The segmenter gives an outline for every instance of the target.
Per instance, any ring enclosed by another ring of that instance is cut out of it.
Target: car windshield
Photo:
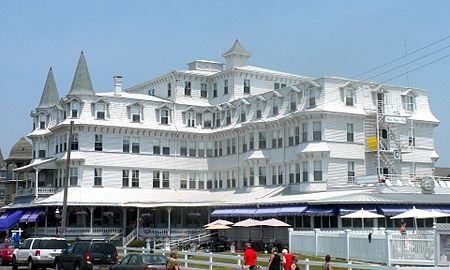
[[[116,249],[114,245],[107,243],[95,243],[92,245],[91,252],[94,253],[111,254],[112,254],[116,253]]]
[[[143,264],[165,264],[167,260],[167,257],[160,255],[142,255],[142,260]]]
[[[33,248],[38,249],[63,249],[67,248],[68,245],[66,241],[65,240],[51,239],[49,240],[45,239],[39,239],[41,240],[36,240],[36,242]]]

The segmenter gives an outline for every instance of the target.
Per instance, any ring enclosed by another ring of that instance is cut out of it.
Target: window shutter
[[[91,103],[91,114],[94,118],[95,116],[95,103]]]
[[[127,115],[128,119],[131,119],[131,107],[129,106],[127,106]]]
[[[155,115],[157,123],[161,123],[160,114],[160,110],[158,109],[155,110]]]
[[[168,108],[169,119],[169,123],[172,123],[173,121],[173,111],[169,109]]]

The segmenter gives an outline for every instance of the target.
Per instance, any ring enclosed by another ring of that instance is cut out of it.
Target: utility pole
[[[70,162],[71,158],[72,134],[74,122],[75,121],[71,121],[70,123],[69,132],[68,137],[69,135],[68,141],[67,156],[65,169],[64,188],[63,200],[62,215],[61,228],[60,233],[63,237],[65,235],[66,227],[67,206],[68,186],[70,174]]]

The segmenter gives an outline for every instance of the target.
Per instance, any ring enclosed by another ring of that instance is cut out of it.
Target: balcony
[[[47,197],[56,193],[57,189],[58,188],[52,187],[38,187],[38,196],[42,196]],[[22,197],[31,196],[35,196],[35,188],[21,189],[19,186],[19,189],[17,191],[16,197]]]

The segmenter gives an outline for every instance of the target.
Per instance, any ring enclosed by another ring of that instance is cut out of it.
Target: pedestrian
[[[166,263],[166,269],[169,270],[180,270],[179,266],[178,266],[176,261],[177,257],[177,252],[175,251],[171,251],[168,259]]]
[[[407,234],[406,223],[407,222],[402,221],[400,224],[400,233],[401,235],[405,235]]]
[[[326,255],[325,258],[325,262],[322,266],[322,270],[333,270],[331,263],[331,259],[330,255]]]
[[[283,263],[284,270],[289,270],[291,268],[292,260],[292,254],[289,253],[287,247],[285,247],[282,251],[283,258],[284,265]]]
[[[278,253],[278,251],[277,247],[273,247],[271,251],[272,254],[271,255],[266,269],[269,270],[278,270],[282,269],[282,259],[281,257]]]
[[[297,262],[298,264],[298,256],[294,255],[292,255],[292,259],[289,270],[301,270],[303,269],[299,266],[298,266]]]
[[[247,268],[250,270],[254,270],[257,260],[257,256],[255,250],[252,248],[250,243],[246,243],[245,246],[245,251],[243,256],[244,258],[244,263],[243,267]]]

